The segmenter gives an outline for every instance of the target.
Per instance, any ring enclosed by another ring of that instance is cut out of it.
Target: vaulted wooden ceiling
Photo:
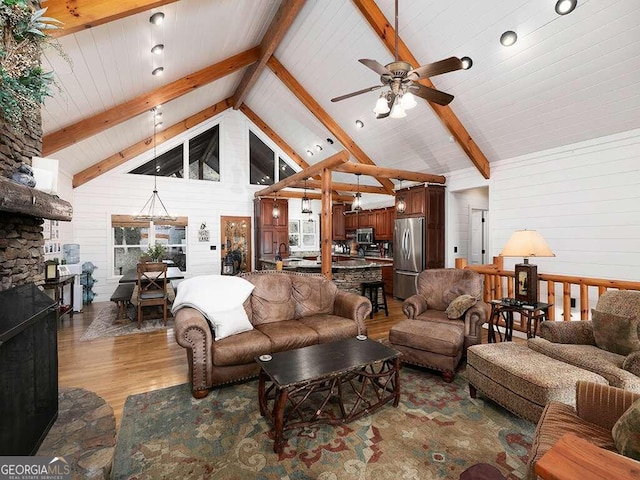
[[[447,108],[423,102],[403,119],[374,120],[371,110],[378,95],[371,93],[333,104],[329,98],[379,83],[376,74],[359,64],[357,58],[373,58],[384,64],[393,60],[393,0],[322,0],[155,1],[147,0],[47,0],[48,14],[65,22],[65,30],[58,32],[60,44],[72,61],[73,69],[51,51],[46,53],[44,62],[56,71],[62,91],[45,103],[43,154],[61,160],[63,170],[73,174],[76,186],[140,154],[151,146],[148,110],[162,102],[166,127],[157,138],[162,142],[233,106],[266,132],[302,169],[345,148],[357,163],[440,174],[472,165],[487,179],[492,161],[637,127],[640,96],[635,72],[640,64],[640,5],[632,0],[581,2],[574,13],[561,18],[552,10],[556,0],[508,0],[441,2],[434,0],[400,0],[399,57],[415,66],[450,56],[471,56],[475,67],[426,80],[425,84],[451,93],[457,97]],[[164,42],[164,78],[151,77],[151,45]],[[516,29],[521,41],[507,49],[497,42],[501,32]],[[147,21],[152,12],[165,11],[165,23],[159,29]],[[394,183],[380,176],[378,187],[390,193]],[[324,149],[311,158],[302,154],[319,144]],[[356,118],[366,123],[362,130],[355,129]]]

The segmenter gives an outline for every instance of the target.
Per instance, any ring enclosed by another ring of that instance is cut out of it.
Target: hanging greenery
[[[47,9],[36,9],[26,0],[0,0],[0,26],[2,30],[2,41],[0,45],[0,114],[14,130],[21,130],[22,119],[33,120],[38,118],[40,106],[47,96],[51,96],[51,89],[54,82],[53,72],[44,72],[41,66],[41,56],[44,46],[50,43],[65,59],[69,60],[61,50],[59,43],[47,35],[45,31],[60,28],[60,21],[44,16]]]

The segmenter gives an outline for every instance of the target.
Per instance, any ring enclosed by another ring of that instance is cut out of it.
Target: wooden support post
[[[549,308],[548,314],[549,320],[554,321],[555,319],[555,308],[552,307],[555,305],[555,281],[547,281],[547,302],[553,306]]]
[[[331,170],[325,167],[322,171],[322,209],[321,216],[322,220],[321,227],[322,232],[321,241],[321,272],[327,279],[332,280],[332,257],[331,253],[332,233],[332,226],[331,181]]]
[[[581,320],[587,320],[589,313],[589,298],[588,285],[582,284],[580,286],[580,310]]]
[[[467,259],[463,257],[460,257],[455,259],[455,268],[458,269],[464,269],[467,265]]]
[[[570,312],[571,304],[570,306],[571,290],[571,284],[567,282],[563,282],[563,321],[570,321]]]

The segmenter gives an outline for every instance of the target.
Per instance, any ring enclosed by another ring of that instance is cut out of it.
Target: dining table
[[[167,267],[167,281],[179,280],[184,279],[184,272],[177,267]],[[135,283],[138,281],[137,270],[135,269],[131,269],[126,271],[122,276],[119,281],[120,284],[127,283]]]

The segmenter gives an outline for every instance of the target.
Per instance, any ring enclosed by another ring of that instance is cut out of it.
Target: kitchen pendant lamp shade
[[[500,256],[507,257],[523,257],[527,263],[527,257],[555,257],[555,255],[551,250],[542,236],[536,230],[519,230],[514,232],[500,254]]]
[[[303,196],[301,200],[301,213],[304,214],[312,214],[311,201],[307,196],[306,193],[306,185],[307,179],[305,179],[304,182],[304,191]]]
[[[138,214],[134,216],[134,220],[154,221],[152,222],[165,221],[175,221],[177,217],[170,215],[159,195],[157,188],[157,173],[159,169],[157,164],[156,147],[156,133],[157,125],[154,121],[153,143],[154,179],[154,187],[151,195]],[[152,108],[151,112],[155,117],[156,110]]]
[[[399,196],[396,203],[396,211],[399,213],[404,213],[406,210],[406,201],[405,201],[403,196]]]
[[[280,217],[280,209],[278,203],[277,198],[276,198],[273,205],[272,212],[272,218],[277,219]]]
[[[359,182],[360,174],[356,174],[357,178],[357,193],[355,194],[354,201],[352,205],[352,209],[355,211],[360,211],[362,208],[362,202],[361,195],[359,191]]]

